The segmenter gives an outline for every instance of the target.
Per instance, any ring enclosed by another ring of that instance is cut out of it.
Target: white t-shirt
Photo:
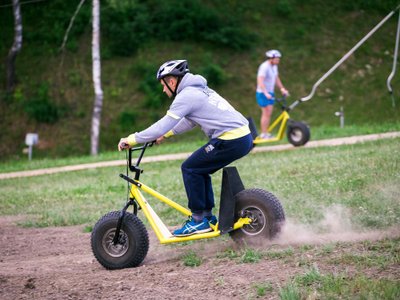
[[[259,66],[258,70],[257,77],[261,77],[260,76],[264,77],[264,84],[266,88],[267,92],[274,92],[275,82],[276,84],[276,79],[278,75],[278,66],[276,65],[271,65],[269,61],[267,60]],[[257,85],[257,92],[262,92],[261,88]]]

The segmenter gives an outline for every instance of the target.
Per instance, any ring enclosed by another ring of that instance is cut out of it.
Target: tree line
[[[98,155],[100,133],[101,115],[103,103],[103,93],[101,83],[100,31],[106,42],[107,52],[117,56],[126,56],[133,55],[148,39],[156,39],[177,41],[188,40],[201,40],[212,44],[225,46],[239,50],[249,48],[256,39],[255,35],[245,30],[236,17],[230,16],[221,17],[217,12],[217,10],[205,5],[199,0],[143,1],[121,0],[117,1],[113,0],[103,1],[104,6],[102,10],[99,0],[91,0],[92,10],[90,15],[92,23],[92,71],[94,98],[92,113],[90,154]],[[14,21],[14,39],[7,56],[6,71],[6,94],[13,94],[17,83],[17,77],[15,64],[18,54],[23,48],[23,15],[20,5],[26,3],[19,0],[12,0],[12,5]],[[76,26],[74,22],[80,12],[85,0],[80,0],[75,11],[70,17],[69,25],[65,30],[60,50],[65,51],[70,31]],[[51,117],[42,116],[42,112],[39,119],[46,120]],[[46,110],[51,112],[51,106]],[[102,22],[99,21],[102,15]]]

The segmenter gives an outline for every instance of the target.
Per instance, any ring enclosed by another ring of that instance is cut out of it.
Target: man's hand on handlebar
[[[118,150],[120,151],[124,149],[129,149],[133,147],[129,145],[128,140],[127,138],[121,138],[118,144]],[[165,139],[163,136],[159,138],[158,139],[151,142],[146,143],[148,148],[154,145],[155,144],[159,144]]]
[[[158,138],[154,141],[156,145],[157,144],[158,145],[164,142],[165,138],[166,137],[162,136]]]
[[[128,143],[127,138],[121,138],[118,145],[118,150],[120,151],[124,149],[129,149],[130,147]]]
[[[289,91],[282,87],[281,90],[280,88],[283,97],[286,97],[290,95],[289,92]]]

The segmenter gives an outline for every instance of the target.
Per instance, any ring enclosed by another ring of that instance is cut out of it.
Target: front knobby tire
[[[235,211],[235,218],[244,217],[249,217],[252,221],[250,224],[246,225],[239,229],[230,232],[232,239],[239,244],[253,244],[261,242],[264,240],[270,240],[277,236],[280,231],[285,219],[284,211],[280,202],[272,193],[264,190],[255,188],[256,189],[246,189],[238,193],[235,197],[235,202],[236,206]]]
[[[103,216],[96,224],[93,229],[91,236],[91,245],[94,255],[100,264],[107,269],[118,269],[136,267],[141,264],[147,254],[149,247],[149,242],[148,233],[143,223],[136,215],[126,212],[124,218],[123,223],[121,227],[119,241],[114,245],[113,241],[117,225],[121,212],[117,211],[113,211]]]
[[[310,130],[307,124],[306,124],[302,122],[294,121],[289,121],[287,129],[287,138],[290,144],[297,147],[298,146],[302,146],[306,144],[310,139]]]

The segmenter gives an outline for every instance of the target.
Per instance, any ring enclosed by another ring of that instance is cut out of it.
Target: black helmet
[[[157,80],[160,80],[165,77],[170,75],[173,76],[183,77],[185,74],[189,72],[188,64],[186,60],[171,60],[173,61],[168,61],[163,64],[159,69],[157,73]]]

